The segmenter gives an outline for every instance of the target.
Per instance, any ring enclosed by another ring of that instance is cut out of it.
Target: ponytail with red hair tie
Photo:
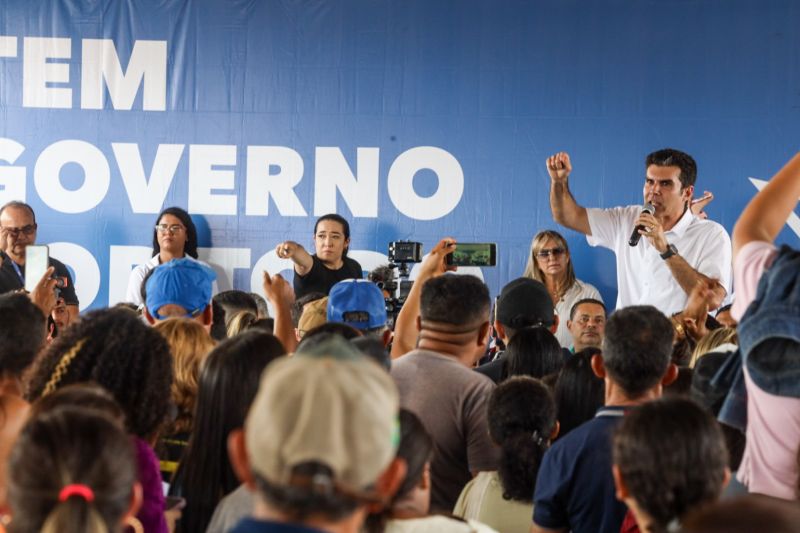
[[[64,502],[71,497],[78,496],[90,503],[94,501],[95,497],[94,493],[90,487],[84,484],[70,484],[63,487],[60,492],[58,498],[59,502]]]

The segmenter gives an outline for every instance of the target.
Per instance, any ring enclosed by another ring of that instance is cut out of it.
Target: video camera
[[[413,282],[409,280],[410,274],[409,265],[422,262],[422,243],[410,241],[393,241],[388,244],[388,257],[390,262],[388,266],[375,269],[370,275],[370,280],[376,283],[384,292],[388,324],[393,330],[395,320],[405,302]]]

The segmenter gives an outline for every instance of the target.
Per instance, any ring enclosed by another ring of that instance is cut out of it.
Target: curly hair
[[[68,384],[84,382],[94,382],[108,390],[125,412],[128,431],[146,440],[154,435],[165,419],[170,403],[170,390],[173,373],[169,346],[163,337],[125,309],[105,309],[88,313],[81,321],[73,325],[51,343],[42,355],[32,375],[28,396],[31,401]]]
[[[501,448],[501,456],[498,472],[503,489],[503,499],[529,503],[534,491],[540,463],[550,443],[550,438],[556,423],[556,406],[549,389],[539,380],[525,376],[519,376],[510,378],[497,386],[491,394],[487,410],[490,436]]]
[[[613,441],[613,462],[636,504],[653,520],[653,532],[665,531],[668,524],[701,505],[715,501],[721,493],[727,470],[728,456],[723,436],[718,424],[712,415],[691,400],[678,397],[671,397],[645,403],[628,413],[615,433]]]
[[[103,533],[117,530],[119,523],[129,507],[137,477],[137,471],[133,447],[130,439],[115,421],[94,411],[85,411],[77,407],[62,407],[39,415],[30,420],[23,429],[12,452],[9,463],[8,502],[15,512],[13,521],[8,530],[17,533],[78,533]],[[67,497],[63,502],[59,496],[63,488],[72,484],[86,485],[94,495],[92,501],[79,497]]]
[[[162,334],[169,344],[172,356],[174,377],[171,388],[171,397],[174,404],[177,408],[177,417],[166,431],[167,436],[188,431],[191,426],[198,390],[198,378],[201,366],[206,357],[216,344],[199,322],[184,318],[172,318],[154,325],[155,330]]]

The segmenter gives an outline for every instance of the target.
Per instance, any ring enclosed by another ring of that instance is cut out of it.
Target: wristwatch
[[[674,244],[669,244],[665,252],[661,253],[660,256],[663,260],[666,260],[671,257],[678,254],[678,250]]]

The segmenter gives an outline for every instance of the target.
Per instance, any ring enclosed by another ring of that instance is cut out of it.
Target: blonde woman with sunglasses
[[[576,278],[566,240],[557,231],[546,230],[538,233],[532,240],[527,266],[523,275],[541,282],[545,285],[553,301],[559,320],[558,328],[555,334],[562,347],[569,349],[572,345],[572,337],[568,328],[568,323],[573,319],[570,315],[573,306],[579,301],[585,299],[593,299],[602,301],[599,291],[592,285]]]

